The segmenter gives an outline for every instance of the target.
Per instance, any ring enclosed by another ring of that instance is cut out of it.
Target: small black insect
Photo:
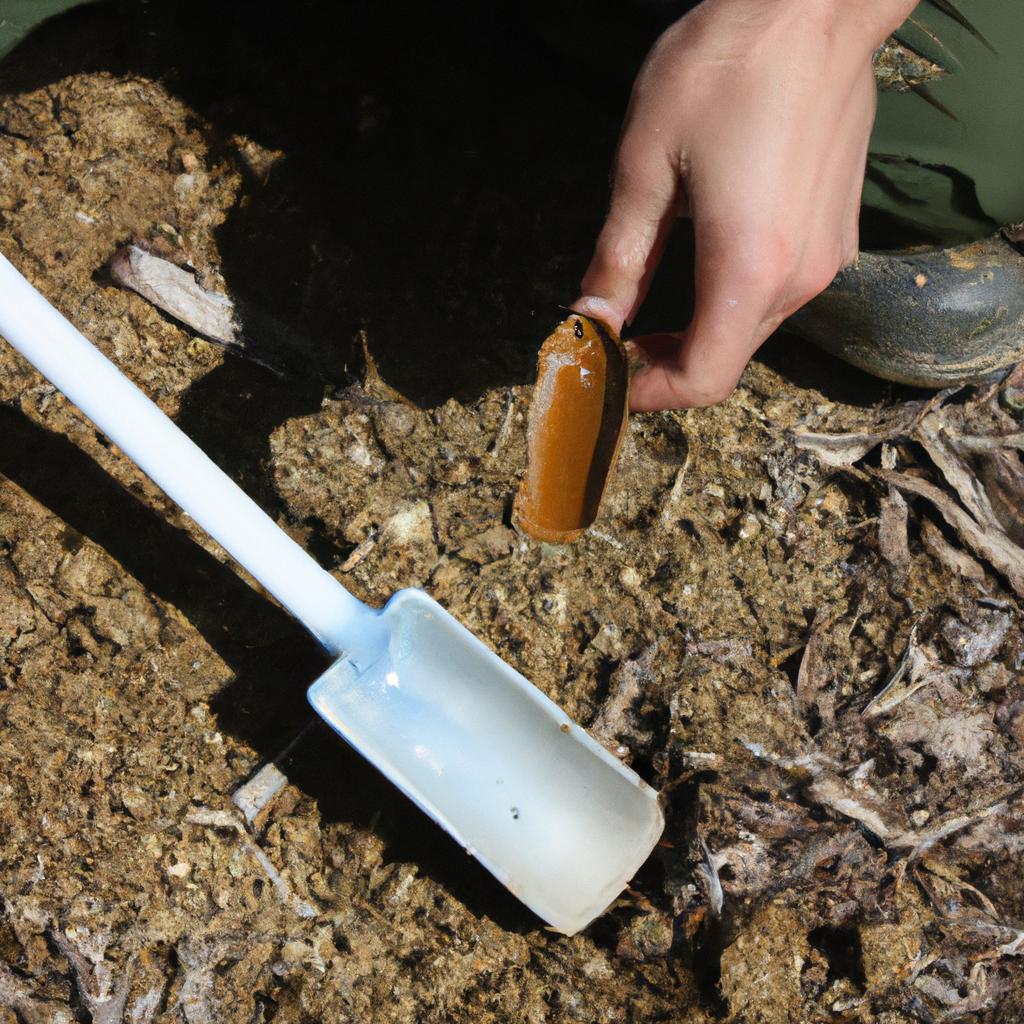
[[[519,810],[516,806],[511,808],[511,813],[514,820],[518,820],[519,816]]]
[[[584,329],[581,321],[577,319],[574,325],[574,331],[576,338],[581,339],[584,337]]]

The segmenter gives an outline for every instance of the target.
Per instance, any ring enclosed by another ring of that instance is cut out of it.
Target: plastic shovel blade
[[[319,714],[537,914],[564,934],[577,933],[611,904],[651,852],[665,825],[656,792],[575,724],[559,708],[422,591],[406,590],[397,593],[379,614],[387,638],[383,654],[363,671],[342,657],[309,688],[308,697]]]

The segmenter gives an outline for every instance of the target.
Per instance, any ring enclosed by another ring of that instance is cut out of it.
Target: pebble
[[[761,531],[761,525],[757,517],[750,513],[746,513],[741,517],[738,535],[741,540],[747,540],[756,537]]]

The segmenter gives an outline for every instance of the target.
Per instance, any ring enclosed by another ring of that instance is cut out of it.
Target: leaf
[[[963,27],[988,49],[994,54],[998,52],[984,36],[950,0],[927,0],[931,5]]]

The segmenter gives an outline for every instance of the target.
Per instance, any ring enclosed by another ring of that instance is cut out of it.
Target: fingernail
[[[623,317],[611,302],[598,296],[585,295],[577,299],[570,307],[575,311],[602,321],[616,333],[620,332],[623,322]]]

